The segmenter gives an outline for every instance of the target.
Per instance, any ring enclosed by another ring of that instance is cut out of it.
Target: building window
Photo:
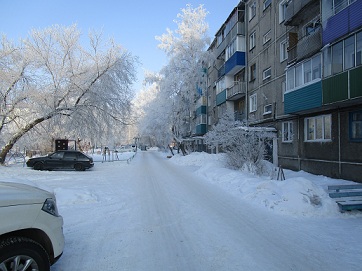
[[[316,32],[320,29],[320,21],[319,19],[315,19],[315,20],[309,23],[305,26],[305,35],[308,36]]]
[[[355,37],[353,36],[351,36],[344,41],[344,69],[349,69],[355,66]]]
[[[287,50],[288,46],[288,42],[289,41],[285,40],[280,43],[280,62],[282,62],[286,60],[287,60],[288,56],[288,52]]]
[[[349,114],[350,124],[350,140],[353,141],[362,141],[362,111],[357,111],[359,112],[352,112]]]
[[[321,57],[322,56],[318,55],[297,65],[288,69],[286,73],[287,81],[287,89],[288,91],[312,82],[315,80],[319,80],[321,77]]]
[[[263,80],[267,79],[271,77],[271,67],[268,68],[263,71]]]
[[[249,71],[250,77],[250,81],[252,81],[256,79],[256,65],[254,62],[254,64],[250,66],[250,73]]]
[[[257,109],[257,94],[254,94],[250,96],[249,101],[250,107],[249,112],[255,112]]]
[[[269,104],[264,106],[264,111],[263,115],[267,115],[272,113],[272,104]]]
[[[279,22],[280,24],[285,21],[286,15],[286,10],[288,5],[288,1],[290,0],[282,0],[279,4]]]
[[[332,74],[336,74],[342,72],[343,70],[343,41],[339,42],[332,47]]]
[[[333,45],[326,48],[323,52],[323,76],[327,77],[355,67],[362,65],[362,30],[360,32],[349,37]]]
[[[305,118],[305,141],[331,141],[331,115],[322,115],[320,116],[313,117],[307,118]]]
[[[293,123],[290,121],[286,122],[283,122],[282,125],[282,142],[286,142],[286,143],[294,141],[293,140]]]
[[[271,5],[272,0],[264,0],[263,3],[263,8],[264,10]]]
[[[256,37],[256,33],[254,30],[254,32],[250,34],[249,39],[249,48],[250,50],[254,48],[255,47]]]
[[[270,30],[265,34],[263,36],[263,44],[264,44],[271,40],[271,30]]]
[[[256,1],[254,1],[249,7],[249,21],[256,16]]]
[[[356,34],[356,64],[357,66],[362,65],[362,31]]]

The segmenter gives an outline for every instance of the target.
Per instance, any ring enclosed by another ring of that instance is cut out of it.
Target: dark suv
[[[74,169],[78,171],[83,171],[90,168],[94,166],[93,158],[79,151],[61,150],[50,154],[46,156],[31,158],[27,161],[27,166],[32,168],[36,170],[42,170],[46,169],[50,170],[55,169]]]

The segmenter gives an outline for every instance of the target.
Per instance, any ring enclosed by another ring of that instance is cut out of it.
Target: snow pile
[[[244,171],[234,170],[227,168],[226,157],[224,154],[192,153],[186,156],[175,156],[170,160],[179,165],[184,165],[188,166],[193,165],[199,167],[194,173],[204,178],[204,179],[217,185],[221,188],[234,195],[240,197],[248,203],[282,214],[294,216],[322,216],[326,217],[335,216],[344,216],[338,211],[338,206],[334,200],[330,198],[327,192],[327,186],[334,184],[346,184],[346,180],[337,180],[322,176],[313,175],[302,171],[296,172],[284,169],[284,173],[286,178],[284,181],[277,180],[273,180],[268,176],[256,176]],[[359,212],[352,212],[352,215],[362,216]]]
[[[62,205],[66,205],[83,204],[98,202],[98,197],[92,192],[86,189],[79,189],[71,188],[73,189],[61,188],[56,188],[54,192],[55,192],[57,199],[57,201],[62,203]]]

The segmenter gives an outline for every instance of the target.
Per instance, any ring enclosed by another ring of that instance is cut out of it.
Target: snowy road
[[[54,271],[67,270],[131,270],[164,271],[179,270],[184,271],[243,270],[359,270],[361,260],[357,256],[355,262],[346,262],[338,256],[348,253],[361,253],[360,245],[354,242],[353,237],[344,244],[334,233],[333,227],[350,227],[345,230],[360,234],[361,225],[353,225],[353,220],[341,226],[341,221],[310,219],[294,219],[265,212],[247,205],[184,169],[173,164],[157,152],[140,152],[130,165],[122,165],[119,170],[111,164],[97,164],[94,171],[86,172],[88,185],[83,181],[78,184],[71,179],[67,180],[67,185],[76,190],[78,185],[89,190],[89,200],[88,204],[72,205],[69,209],[65,204],[61,209],[65,222],[66,249],[62,258],[53,268]],[[325,237],[320,235],[320,229],[313,233],[318,227],[326,227]],[[103,174],[108,166],[114,174]],[[77,216],[76,212],[82,212],[82,216]]]
[[[138,153],[131,163],[121,162],[97,163],[92,170],[83,172],[67,171],[36,171],[25,168],[14,170],[10,168],[3,170],[0,175],[12,178],[23,176],[29,181],[55,191],[57,196],[59,209],[64,219],[64,230],[66,245],[62,258],[52,267],[52,271],[96,271],[100,270],[113,271],[171,271],[175,270],[186,271],[229,271],[233,270],[268,271],[300,270],[337,271],[344,270],[355,271],[360,270],[362,263],[362,217],[295,217],[278,214],[252,205],[222,189],[218,186],[195,174],[196,167],[188,166],[179,166],[167,159],[164,153],[148,151]]]

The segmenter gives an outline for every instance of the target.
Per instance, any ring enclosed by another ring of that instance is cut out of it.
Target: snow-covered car
[[[57,151],[46,156],[37,157],[31,158],[26,163],[28,167],[31,167],[36,170],[42,170],[46,169],[50,170],[55,169],[74,169],[78,171],[83,171],[86,169],[92,168],[94,165],[93,158],[79,151],[67,150],[60,150],[62,151]]]
[[[50,270],[50,266],[56,262],[62,255],[64,246],[63,223],[63,219],[59,214],[57,208],[55,195],[47,191],[31,186],[23,184],[7,182],[0,182],[0,216],[1,220],[0,227],[0,270],[19,270],[46,271]]]

